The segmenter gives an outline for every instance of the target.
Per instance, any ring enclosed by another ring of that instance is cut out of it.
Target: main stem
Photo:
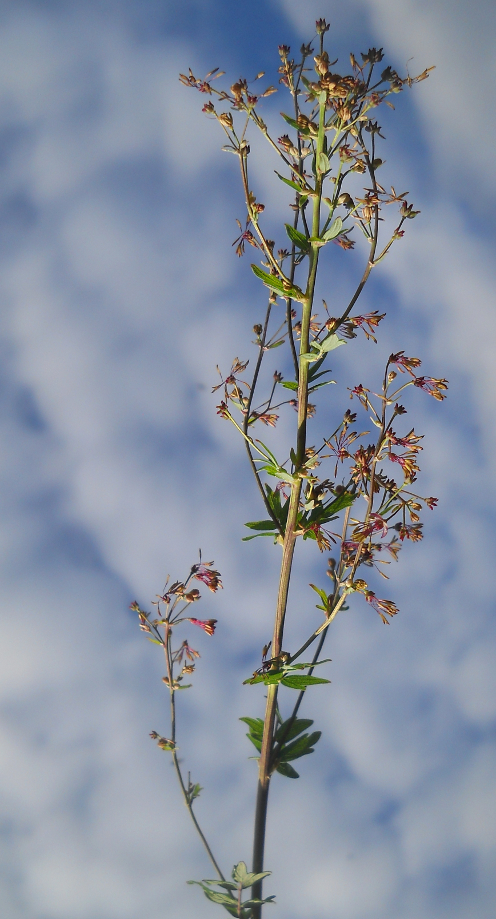
[[[271,761],[278,688],[276,684],[267,685],[267,697],[262,745],[259,763],[259,771],[255,815],[252,871],[257,874],[263,871],[268,799],[271,771]],[[298,409],[295,474],[303,469],[306,456],[306,443],[309,361],[300,357],[310,351],[310,325],[318,263],[319,247],[313,244],[309,253],[309,266],[307,286],[302,312],[299,369],[298,380]],[[291,487],[290,501],[285,532],[271,652],[274,659],[281,653],[293,557],[295,547],[302,479],[298,477]],[[312,238],[318,238],[320,231],[320,211],[323,177],[319,169],[319,160],[325,144],[325,100],[319,103],[319,129],[317,138],[315,159],[316,165],[316,195],[313,199]],[[262,881],[253,884],[252,897],[262,899]],[[253,919],[262,919],[262,904],[252,908]]]

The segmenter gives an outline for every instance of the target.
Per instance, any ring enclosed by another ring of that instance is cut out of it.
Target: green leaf
[[[312,662],[308,662],[293,664],[286,668],[288,670],[308,669],[309,668],[318,666],[328,662],[332,662],[332,659],[323,659],[318,661]]]
[[[255,747],[259,753],[261,752],[262,744],[262,740],[257,737],[253,736],[252,734],[248,733],[246,736],[251,742]]]
[[[298,690],[305,690],[308,686],[317,684],[330,683],[330,680],[311,676],[307,676],[290,674],[285,674],[280,682],[286,687]]]
[[[204,894],[212,902],[223,905],[231,915],[236,916],[238,915],[237,900],[231,896],[210,889],[206,887],[203,887]]]
[[[314,385],[314,386],[309,387],[309,391],[308,389],[309,394],[322,387],[330,384],[334,384],[337,382],[333,380],[327,380],[329,381],[324,381]]]
[[[326,359],[326,355],[324,355],[316,362],[314,367],[309,368],[308,380],[310,384],[311,383],[318,378],[323,375],[330,373],[331,371],[328,369],[320,371],[320,368]]]
[[[271,536],[275,538],[276,538],[278,534],[276,530],[275,530],[271,532],[260,532],[248,537],[242,537],[242,541],[249,541],[259,537],[264,537]]]
[[[163,641],[159,641],[155,639],[154,639],[147,635],[147,639],[152,643],[162,646],[164,645]]]
[[[286,231],[289,238],[294,244],[304,251],[308,252],[310,248],[310,244],[306,236],[297,230],[292,226],[288,224],[285,224]]]
[[[324,505],[324,509],[326,513],[325,521],[329,519],[330,515],[334,515],[343,509],[352,505],[357,496],[348,492],[344,492],[340,495],[339,495],[329,504]]]
[[[294,181],[290,180],[276,172],[276,174],[283,182],[297,191],[300,192],[301,190],[300,188]]]
[[[272,671],[262,674],[258,674],[244,681],[242,685],[251,684],[262,683],[269,685],[277,684],[282,681],[285,675],[285,670],[279,671]]]
[[[270,289],[274,291],[284,298],[290,298],[301,302],[305,302],[305,296],[301,290],[297,287],[290,287],[289,289],[285,289],[283,283],[279,278],[264,271],[256,265],[252,263],[251,267],[255,275]]]
[[[273,453],[270,450],[262,441],[256,439],[255,443],[259,444],[263,449],[265,452],[266,457],[268,457],[276,467],[278,464],[277,460]]]
[[[280,763],[277,768],[276,771],[281,774],[287,777],[294,779],[299,778],[299,774],[288,763]]]
[[[294,381],[282,381],[281,384],[284,388],[289,389],[293,391],[297,391],[298,389],[298,382]]]
[[[268,465],[260,467],[270,475],[279,479],[292,485],[296,479],[296,477],[289,473],[281,467],[278,466]]]
[[[300,130],[297,121],[295,121],[292,117],[285,114],[281,112],[282,117],[283,117],[288,124],[296,130]]]
[[[318,169],[321,174],[327,174],[330,170],[330,164],[328,156],[323,152],[321,152],[318,157]]]
[[[256,522],[248,522],[244,524],[248,528],[256,530],[273,530],[277,528],[272,520],[263,520]]]
[[[337,348],[342,345],[347,344],[346,340],[339,339],[335,333],[331,333],[320,343],[318,343],[319,354],[326,353]]]
[[[245,861],[241,861],[233,867],[232,874],[233,880],[237,881],[238,884],[243,882],[247,874],[247,867]]]
[[[259,718],[254,719],[248,716],[242,716],[239,720],[247,724],[250,730],[253,735],[262,739],[263,733],[264,723],[263,719]]]
[[[294,119],[287,115],[281,112],[282,116],[289,125],[297,131],[298,131],[300,135],[309,136],[311,132],[310,132],[309,128],[301,127]]]
[[[291,761],[314,752],[313,747],[317,743],[321,736],[321,731],[316,731],[309,735],[305,734],[296,740],[291,744],[283,746],[280,756],[282,762]]]
[[[337,217],[334,221],[329,229],[324,233],[322,238],[326,241],[329,241],[337,237],[342,231],[343,226],[343,222],[341,218]]]
[[[242,861],[233,867],[232,875],[233,879],[245,889],[252,886],[257,880],[260,880],[270,875],[271,871],[262,872],[257,874],[255,873],[248,872],[246,864]]]
[[[328,597],[324,590],[323,590],[319,588],[315,585],[311,583],[309,585],[320,597],[323,603],[326,604],[328,603]]]
[[[283,737],[285,737],[284,743],[288,742],[310,727],[314,722],[310,719],[301,719],[295,718],[286,736],[285,734],[285,728],[288,723],[289,719],[282,723],[277,730],[274,736],[276,743]]]

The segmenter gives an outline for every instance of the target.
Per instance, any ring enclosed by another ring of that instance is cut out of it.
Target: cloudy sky
[[[220,621],[216,637],[194,634],[202,656],[192,692],[180,700],[179,743],[186,767],[205,788],[197,810],[225,872],[239,859],[249,860],[256,770],[239,716],[262,713],[263,692],[242,686],[268,636],[280,552],[262,540],[242,544],[243,524],[261,512],[235,432],[214,413],[215,365],[253,356],[250,329],[261,317],[264,300],[245,260],[237,261],[231,246],[243,210],[235,159],[222,154],[218,126],[201,115],[203,98],[179,85],[177,74],[189,66],[200,75],[219,65],[233,78],[265,70],[274,83],[278,43],[297,47],[312,36],[317,15],[330,19],[332,46],[341,60],[377,44],[396,69],[413,73],[436,64],[432,78],[398,97],[395,115],[387,118],[384,183],[407,190],[422,213],[381,268],[364,300],[370,309],[388,309],[380,343],[337,354],[333,369],[338,382],[372,384],[391,349],[420,355],[426,373],[450,379],[450,398],[440,406],[418,392],[411,405],[416,428],[424,433],[424,491],[441,499],[420,545],[407,547],[387,587],[402,612],[388,629],[359,601],[337,621],[328,640],[332,685],[315,691],[304,711],[325,734],[314,755],[304,759],[298,784],[278,776],[273,784],[266,858],[278,904],[266,912],[287,919],[491,919],[496,895],[496,635],[494,609],[495,289],[494,51],[496,12],[489,0],[318,0],[224,0],[3,0],[0,4],[0,318],[1,388],[0,900],[4,919],[192,919],[217,913],[186,880],[212,874],[180,800],[168,759],[148,738],[149,730],[168,731],[162,660],[138,630],[128,607],[133,598],[148,606],[168,575],[181,578],[202,550],[223,573],[225,591],[203,598],[201,612]],[[284,193],[273,182],[273,162],[254,144],[253,181],[275,224],[288,219]],[[324,578],[322,559],[304,550],[297,562],[292,609],[316,621],[308,581]],[[328,301],[344,297],[360,259],[335,248],[323,281]],[[274,117],[284,103],[271,96],[266,109]]]

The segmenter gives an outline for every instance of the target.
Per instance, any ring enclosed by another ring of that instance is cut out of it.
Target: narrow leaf
[[[318,684],[329,683],[332,681],[326,679],[310,676],[288,674],[280,681],[284,686],[298,690],[304,690],[309,686]]]
[[[282,117],[283,117],[288,124],[296,130],[301,132],[301,130],[297,122],[291,117],[281,112]]]
[[[248,716],[242,716],[239,720],[247,724],[250,729],[251,733],[255,736],[262,738],[263,733],[264,723],[263,719],[259,718],[254,719]]]
[[[309,735],[306,734],[294,741],[293,743],[283,747],[280,755],[283,762],[291,761],[300,757],[311,753],[315,744],[317,743],[321,736],[321,732],[317,731]]]
[[[308,240],[306,236],[297,230],[289,224],[285,224],[286,231],[289,238],[293,243],[301,249],[306,252],[310,250],[310,245]]]
[[[263,520],[256,522],[248,522],[244,524],[248,528],[256,530],[273,530],[276,528],[274,522],[271,520]]]
[[[337,217],[334,221],[329,229],[324,233],[322,238],[327,241],[329,241],[337,237],[342,231],[343,226],[343,222],[341,218]]]
[[[278,278],[264,271],[254,264],[252,264],[251,267],[255,275],[269,288],[285,298],[290,298],[304,303],[305,296],[301,290],[297,287],[291,287],[285,289],[282,281]]]
[[[260,738],[256,737],[251,734],[246,734],[247,737],[252,743],[260,754],[261,751],[262,743],[262,741]]]
[[[249,541],[259,537],[264,537],[271,536],[275,537],[277,535],[277,531],[273,530],[275,531],[269,532],[260,532],[248,537],[242,537],[242,541]]]
[[[276,171],[276,174],[283,182],[297,191],[301,194],[302,190],[301,186],[296,183],[296,182],[289,179],[281,175]]]
[[[287,763],[280,763],[276,771],[281,774],[287,777],[294,779],[299,778],[299,773],[297,773],[295,769]]]
[[[300,719],[296,718],[293,722],[287,733],[285,729],[289,719],[281,724],[277,730],[274,737],[275,741],[278,742],[283,736],[285,739],[284,743],[288,742],[310,727],[314,722],[310,719]]]

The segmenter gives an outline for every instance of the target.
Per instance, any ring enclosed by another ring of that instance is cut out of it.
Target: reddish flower
[[[369,404],[369,400],[367,394],[371,391],[362,385],[364,384],[359,384],[353,388],[349,390],[351,394],[350,399],[357,395],[357,397],[364,408],[368,410]]]
[[[181,662],[184,656],[193,662],[195,658],[199,658],[200,656],[199,652],[189,646],[189,645],[186,639],[177,651],[173,654],[173,658],[174,662]]]
[[[419,523],[410,525],[404,524],[399,526],[399,534],[401,542],[406,538],[414,542],[419,541],[423,538],[422,527],[423,525]]]
[[[387,616],[391,617],[397,614],[399,610],[394,602],[377,598],[373,591],[366,591],[365,596],[366,599],[378,613],[384,624],[389,624]]]
[[[368,522],[359,524],[356,526],[352,534],[355,541],[360,542],[366,539],[374,533],[380,532],[381,536],[387,535],[388,529],[387,523],[381,515],[377,513],[371,513]]]
[[[433,509],[436,507],[439,499],[432,497],[430,497],[425,499],[425,504],[426,504],[428,508]]]
[[[225,401],[223,401],[216,407],[217,409],[217,414],[219,414],[222,418],[229,419],[229,412],[228,407]]]
[[[388,361],[388,364],[395,364],[403,372],[407,371],[410,375],[414,377],[413,368],[419,367],[422,361],[418,358],[411,358],[404,356],[404,351],[399,351],[401,352],[391,354]]]
[[[414,385],[420,388],[432,396],[439,401],[445,400],[446,396],[442,393],[448,389],[448,381],[445,379],[438,379],[426,377],[417,377],[414,382]]]
[[[216,592],[220,588],[222,589],[221,574],[212,568],[213,562],[207,562],[193,566],[193,577],[203,582],[212,592]]]
[[[215,631],[217,620],[213,619],[207,620],[199,620],[195,618],[189,618],[188,622],[189,621],[203,629],[208,635],[213,636]]]

